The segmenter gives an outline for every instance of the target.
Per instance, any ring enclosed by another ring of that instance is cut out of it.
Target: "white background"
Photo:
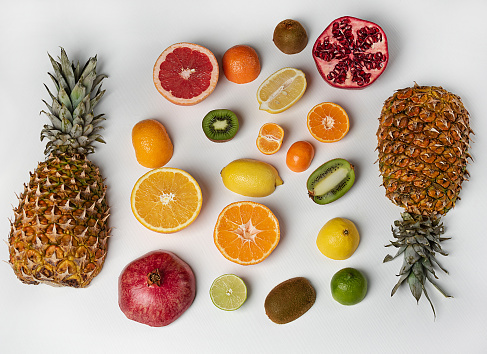
[[[107,144],[99,144],[92,160],[100,166],[108,184],[113,234],[104,268],[87,289],[78,289],[25,285],[18,281],[7,263],[0,263],[0,353],[140,353],[145,351],[184,353],[268,353],[315,352],[404,353],[408,352],[479,353],[487,351],[487,340],[484,332],[487,310],[485,272],[487,265],[485,246],[486,147],[485,91],[487,46],[483,27],[487,5],[482,1],[346,1],[272,1],[250,0],[235,2],[213,0],[201,1],[19,1],[4,3],[0,15],[1,56],[0,65],[1,128],[0,133],[0,232],[7,241],[12,208],[36,164],[43,159],[44,144],[38,137],[47,117],[38,114],[45,107],[41,100],[50,98],[43,85],[53,86],[46,72],[52,71],[47,54],[57,57],[63,45],[71,59],[84,63],[92,55],[99,54],[99,72],[109,76],[102,86],[108,91],[95,112],[106,114],[104,136]],[[451,274],[439,273],[441,286],[455,297],[447,300],[432,287],[428,289],[437,311],[436,321],[424,296],[417,305],[406,286],[390,297],[402,260],[382,264],[385,254],[395,251],[384,247],[391,238],[390,226],[402,211],[385,197],[377,165],[376,132],[382,104],[394,91],[415,84],[438,85],[461,96],[471,115],[471,126],[475,133],[471,147],[470,180],[463,185],[461,199],[443,220],[450,240],[442,243],[449,256],[438,258]],[[178,233],[163,236],[145,229],[131,214],[129,198],[134,182],[148,170],[137,164],[130,138],[133,125],[146,117],[158,119],[166,126],[176,148],[168,166],[181,168],[192,174],[201,186],[204,199],[202,211],[194,223]],[[269,206],[281,221],[281,241],[271,256],[258,265],[244,267],[226,260],[213,245],[212,232],[218,213],[230,202],[248,199],[226,190],[218,173],[229,161],[242,157],[257,158],[275,165],[285,183],[270,196],[255,200]],[[117,279],[124,266],[137,257],[155,249],[171,250],[191,265],[197,280],[197,294],[193,304],[179,319],[165,328],[152,328],[126,319],[118,307]],[[159,55],[168,45],[184,41],[198,43],[213,51],[220,63],[224,52],[235,44],[247,44],[257,49],[263,68],[257,80],[244,86],[231,83],[222,74],[214,93],[195,107],[181,107],[169,103],[156,90],[152,82],[152,66]],[[390,63],[381,77],[367,89],[355,91],[334,89],[321,79],[310,53],[314,41],[331,21],[346,14],[373,21],[382,26],[389,39]],[[278,283],[294,276],[306,276],[317,290],[316,303],[303,317],[287,325],[276,325],[266,317],[263,306],[266,295]],[[258,86],[270,74],[287,65],[304,70],[309,84],[304,97],[292,108],[275,116],[259,110],[255,95]],[[348,194],[330,205],[320,206],[307,199],[305,183],[309,174],[321,164],[335,157],[344,157],[356,165],[357,181]],[[354,220],[362,237],[357,252],[346,261],[333,261],[320,254],[315,244],[317,233],[326,220],[339,216]],[[315,104],[325,101],[336,102],[345,108],[351,120],[350,132],[342,141],[331,144],[318,143],[306,129],[306,114]],[[362,270],[369,280],[369,291],[363,303],[350,307],[341,306],[330,297],[329,282],[335,271],[348,266]],[[245,304],[235,312],[223,312],[212,305],[208,293],[212,280],[223,273],[235,273],[245,279],[250,293]],[[226,108],[236,111],[242,126],[234,140],[224,144],[214,144],[205,138],[200,122],[208,110]],[[272,43],[273,28],[286,17],[300,21],[308,32],[309,44],[302,53],[290,56],[281,53]],[[309,140],[317,151],[310,169],[297,175],[285,167],[285,152],[296,140]],[[286,132],[281,151],[266,157],[254,145],[260,126],[266,122],[279,122]],[[0,260],[8,260],[8,248],[2,242]]]

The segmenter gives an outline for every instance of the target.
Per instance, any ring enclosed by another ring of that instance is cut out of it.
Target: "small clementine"
[[[132,142],[135,152],[137,160],[142,166],[150,168],[158,168],[167,164],[173,155],[173,144],[163,124],[154,119],[147,119],[139,122],[132,128]]]
[[[259,58],[257,52],[251,47],[247,45],[236,45],[225,52],[222,60],[222,64],[224,75],[230,81],[239,84],[248,83],[255,80],[260,73],[261,67]]]

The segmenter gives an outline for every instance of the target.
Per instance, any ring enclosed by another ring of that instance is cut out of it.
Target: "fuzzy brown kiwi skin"
[[[277,324],[285,324],[293,321],[299,318],[311,308],[315,302],[316,298],[316,292],[309,280],[303,277],[296,277],[287,280],[277,285],[270,291],[265,300],[264,307],[267,315],[271,321]]]
[[[280,22],[276,27],[274,31],[273,37],[273,41],[276,46],[284,53],[289,55],[292,54],[296,54],[302,51],[306,46],[308,42],[308,37],[306,31],[302,25],[297,21],[291,19],[287,19]]]

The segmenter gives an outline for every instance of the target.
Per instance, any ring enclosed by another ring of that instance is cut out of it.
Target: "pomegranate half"
[[[126,265],[119,278],[118,296],[120,308],[127,318],[154,327],[166,326],[174,321],[184,313],[193,302],[195,295],[195,278],[190,266],[171,252],[159,250],[148,253]]]
[[[319,72],[326,82],[335,87],[344,88],[363,88],[374,82],[382,73],[387,65],[389,58],[387,38],[381,27],[372,22],[348,16],[335,19],[317,39],[313,47],[312,54]]]

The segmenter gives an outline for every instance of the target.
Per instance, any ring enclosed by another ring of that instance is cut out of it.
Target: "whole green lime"
[[[363,274],[358,270],[354,268],[345,268],[335,273],[331,280],[331,290],[333,298],[341,304],[349,306],[350,305],[354,305],[360,302],[365,298],[367,291],[367,280]]]

